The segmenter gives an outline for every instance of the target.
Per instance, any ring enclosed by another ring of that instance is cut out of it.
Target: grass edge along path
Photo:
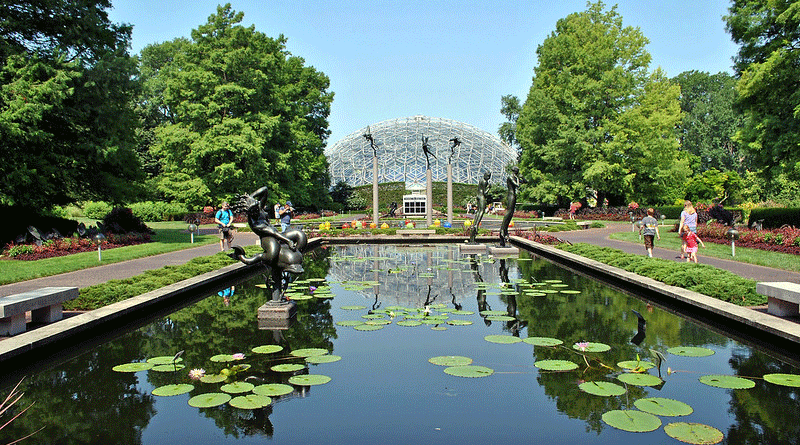
[[[572,245],[562,244],[555,246],[562,250],[572,253],[649,278],[674,286],[700,293],[717,299],[741,306],[756,306],[766,304],[767,297],[756,293],[756,281],[744,278],[725,270],[719,269],[710,265],[679,262],[627,253],[620,250],[606,247],[599,247],[584,243],[577,243]]]

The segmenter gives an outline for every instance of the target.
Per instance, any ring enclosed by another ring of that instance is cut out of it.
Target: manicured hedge
[[[785,225],[800,227],[800,208],[756,208],[751,211],[748,223],[748,228],[755,221],[763,220],[762,227],[766,229],[780,228]]]

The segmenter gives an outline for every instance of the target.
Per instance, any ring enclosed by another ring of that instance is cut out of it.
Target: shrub
[[[763,228],[768,229],[772,229],[781,227],[785,225],[800,227],[800,208],[753,208],[748,223],[749,227],[754,221],[763,220]]]
[[[187,207],[183,204],[179,203],[170,203],[159,201],[155,202],[151,201],[145,201],[132,204],[131,208],[133,215],[139,218],[143,221],[149,222],[164,221],[167,215],[181,215],[178,220],[182,219],[183,215],[188,211]]]
[[[103,224],[107,232],[119,234],[123,234],[131,232],[148,233],[153,233],[153,231],[142,222],[141,219],[135,216],[130,208],[116,207],[103,218]]]
[[[83,212],[86,217],[94,219],[104,219],[112,210],[112,206],[106,202],[100,201],[87,201],[83,206]]]

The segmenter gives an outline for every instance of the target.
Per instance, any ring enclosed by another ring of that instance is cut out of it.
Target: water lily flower
[[[430,314],[431,310],[429,306],[425,306],[423,312],[426,316]]]
[[[231,355],[234,360],[241,360],[245,358],[245,357],[243,353],[236,353]]]
[[[672,367],[668,367],[667,370],[667,374],[670,375],[674,372],[671,368]]]
[[[579,342],[575,343],[575,347],[576,347],[581,351],[586,351],[589,346],[589,342],[583,341],[584,342]]]
[[[309,286],[309,292],[313,294],[316,289],[317,291],[317,287],[313,286]]]
[[[395,313],[393,311],[389,311],[389,314],[387,314],[391,317],[389,318],[393,318],[395,317]]]
[[[189,377],[193,380],[198,380],[204,376],[205,374],[205,370],[201,368],[196,368],[189,371]]]

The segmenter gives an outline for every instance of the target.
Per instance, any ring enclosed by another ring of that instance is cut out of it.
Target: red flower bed
[[[748,228],[736,229],[739,233],[739,239],[735,241],[735,246],[793,254],[800,254],[800,229],[792,228],[787,228],[768,230],[752,230]],[[698,235],[705,241],[721,244],[729,244],[730,240],[727,237],[727,233],[730,227],[716,223],[712,223],[705,225],[698,225]]]
[[[39,245],[31,244],[8,244],[3,250],[3,254],[17,260],[29,261],[61,256],[84,252],[97,250],[97,244],[90,239],[73,237],[48,240]],[[150,242],[151,238],[149,233],[133,233],[120,235],[118,234],[109,233],[106,240],[101,244],[102,250]]]

